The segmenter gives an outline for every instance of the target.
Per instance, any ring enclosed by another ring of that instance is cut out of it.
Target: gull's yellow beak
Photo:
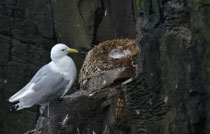
[[[67,52],[70,53],[78,53],[78,50],[70,48],[71,49]]]

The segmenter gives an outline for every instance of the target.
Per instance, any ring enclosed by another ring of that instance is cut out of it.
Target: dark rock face
[[[101,1],[95,0],[62,1],[48,0],[23,0],[19,1],[15,0],[1,0],[0,5],[0,38],[1,42],[0,49],[0,108],[3,112],[9,104],[6,101],[10,96],[25,85],[40,67],[49,61],[49,52],[52,46],[57,42],[62,42],[67,44],[71,47],[79,49],[81,51],[86,51],[90,49],[92,45],[105,40],[123,37],[135,38],[135,24],[134,3],[126,1],[117,0],[114,2]],[[38,115],[38,110],[35,108],[8,114],[4,112],[0,113],[0,132],[8,134],[21,134],[27,130],[33,129]],[[71,56],[77,61],[77,67],[80,67],[84,59],[84,55]],[[125,9],[126,7],[125,16],[120,15],[122,12],[115,12],[117,6],[120,11]],[[120,3],[125,6],[119,6],[118,3]],[[123,23],[116,21],[121,19]],[[120,31],[120,29],[125,29],[124,31]]]
[[[104,91],[97,92],[85,95],[79,95],[78,97],[71,99],[71,96],[70,98],[63,101],[52,103],[50,105],[49,114],[48,118],[46,118],[49,123],[50,124],[46,124],[46,120],[45,122],[37,123],[40,125],[45,125],[40,127],[41,128],[39,132],[44,133],[42,134],[49,133],[62,133],[66,134],[71,133],[78,133],[82,134],[93,133],[106,133],[112,129],[114,128],[109,128],[109,126],[113,126],[114,122],[114,116],[108,104],[108,99],[106,98],[108,95],[109,89],[104,89]],[[38,121],[39,122],[43,118],[45,117],[40,117]],[[58,111],[61,111],[62,108],[62,113]]]
[[[95,20],[98,22],[101,21],[97,26],[95,30],[96,32],[96,39],[95,37],[96,42],[106,41],[106,40],[122,38],[136,38],[136,33],[134,29],[135,29],[136,15],[137,12],[136,7],[136,1],[130,0],[132,1],[122,0],[104,0],[102,1],[102,5],[103,11],[99,10],[98,10],[97,14],[101,14],[102,11],[103,15],[100,19]]]
[[[195,1],[181,1],[177,0],[167,1],[148,1],[146,0],[142,2],[143,8],[143,19],[141,18],[137,21],[139,35],[140,53],[142,74],[131,82],[125,85],[125,95],[127,99],[127,107],[130,114],[130,118],[133,119],[133,123],[137,128],[140,133],[151,134],[167,134],[171,133],[182,134],[208,134],[209,132],[209,89],[209,62],[207,62],[209,55],[209,50],[210,44],[208,36],[209,34],[209,15],[206,14],[210,8],[207,4]],[[139,110],[139,115],[136,114],[135,110]]]

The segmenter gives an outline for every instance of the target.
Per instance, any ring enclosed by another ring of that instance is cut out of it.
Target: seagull
[[[15,110],[20,110],[26,108],[32,107],[34,105],[39,105],[46,104],[56,99],[61,98],[66,94],[76,80],[77,70],[74,61],[66,54],[71,53],[77,53],[79,52],[75,49],[70,48],[66,45],[61,43],[59,43],[54,46],[53,46],[51,50],[50,57],[52,61],[40,68],[36,74],[33,77],[28,84],[19,91],[9,98],[9,102],[13,103],[14,102],[18,102],[15,106]]]

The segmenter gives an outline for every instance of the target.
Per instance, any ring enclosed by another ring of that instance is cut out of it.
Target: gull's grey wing
[[[36,102],[36,104],[43,104],[51,101],[62,96],[66,88],[70,81],[65,79],[62,74],[56,73],[57,72],[52,72],[44,76],[45,77],[38,82],[38,84],[37,82],[33,89],[38,95],[39,93],[39,101]]]
[[[19,106],[18,110],[23,109],[21,108],[29,107],[36,104],[44,104],[52,101],[60,97],[64,92],[66,88],[66,87],[69,83],[69,81],[64,79],[63,76],[57,73],[52,73],[45,75],[41,80],[37,82],[35,86],[33,88],[34,92],[20,99],[18,106]]]
[[[49,65],[45,65],[47,66],[39,70],[35,76],[34,76],[30,82],[30,83],[34,83],[33,90],[35,92],[28,94],[20,99],[19,98],[19,102],[18,106],[19,106],[18,110],[23,109],[21,108],[29,107],[35,104],[42,104],[47,103],[60,97],[64,92],[66,88],[70,81],[65,79],[62,74],[55,72],[50,69]]]
[[[35,74],[31,80],[26,86],[19,90],[19,91],[9,98],[10,103],[11,102],[14,102],[19,100],[21,95],[27,92],[27,91],[31,85],[33,83],[37,83],[42,77],[48,73],[49,70],[50,68],[48,63],[47,65],[45,65],[41,68],[40,68],[36,74]]]

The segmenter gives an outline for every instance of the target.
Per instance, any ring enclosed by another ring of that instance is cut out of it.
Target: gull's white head
[[[56,60],[61,58],[65,56],[69,53],[77,53],[79,52],[75,49],[70,48],[66,45],[61,43],[59,43],[54,46],[53,47],[51,50],[51,58],[52,60]]]

